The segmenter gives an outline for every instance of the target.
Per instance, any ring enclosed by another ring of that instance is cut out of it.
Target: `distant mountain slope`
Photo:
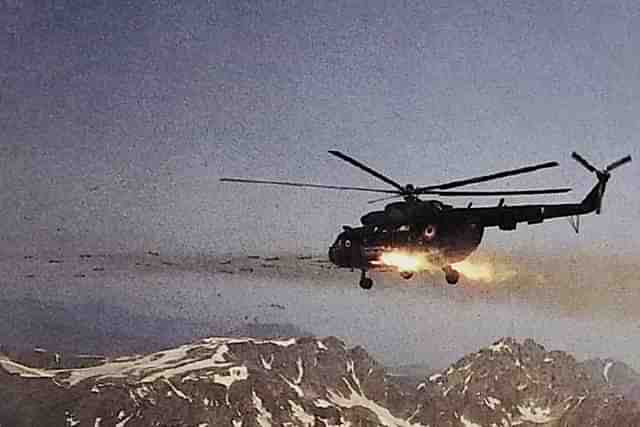
[[[456,362],[443,372],[432,375],[417,386],[398,381],[360,347],[349,349],[336,338],[307,338],[283,339],[213,338],[148,355],[109,360],[103,364],[85,369],[43,370],[27,367],[4,358],[0,362],[0,424],[18,427],[41,426],[139,427],[143,426],[254,427],[281,426],[354,427],[365,426],[409,427],[428,426],[623,426],[640,425],[640,409],[637,402],[624,397],[613,386],[593,377],[592,364],[578,363],[567,353],[547,350],[530,340],[520,343],[512,339],[503,339]]]
[[[220,321],[194,321],[183,318],[139,315],[119,306],[102,302],[87,302],[80,304],[68,304],[52,301],[43,301],[32,298],[6,299],[0,298],[0,344],[0,352],[4,351],[24,356],[35,347],[47,349],[59,353],[84,353],[114,355],[147,352],[177,345],[194,337],[221,336],[273,337],[277,336],[292,337],[309,336],[309,333],[290,323],[264,323],[254,322],[239,324]],[[33,363],[33,359],[27,356],[28,363]]]
[[[417,416],[433,425],[449,425],[450,420],[458,416],[461,423],[450,425],[483,426],[532,426],[536,425],[553,426],[607,426],[640,425],[640,410],[638,403],[626,399],[612,387],[592,378],[590,371],[568,354],[560,351],[548,351],[531,340],[525,340],[523,344],[507,338],[477,352],[466,356],[441,373],[433,375],[417,388],[423,392],[423,401],[429,402]]]
[[[204,336],[224,334],[226,325],[209,322],[195,322],[188,319],[146,316],[135,314],[128,310],[119,306],[102,302],[87,302],[76,304],[68,304],[52,301],[43,301],[32,298],[8,299],[0,298],[0,334],[1,344],[13,348],[24,350],[37,346],[61,352],[83,352],[117,354],[142,352],[146,349],[160,349],[169,345],[176,345],[195,336]]]

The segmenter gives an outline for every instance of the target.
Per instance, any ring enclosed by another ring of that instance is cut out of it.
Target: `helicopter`
[[[574,151],[571,157],[595,175],[598,181],[582,201],[575,203],[507,205],[502,197],[497,205],[485,207],[473,207],[471,202],[465,207],[455,207],[435,199],[421,200],[420,195],[455,197],[464,196],[516,196],[567,193],[571,188],[483,191],[450,190],[460,187],[558,166],[554,161],[429,186],[402,185],[390,178],[355,159],[337,150],[328,150],[330,154],[366,172],[394,188],[389,189],[236,178],[221,178],[222,182],[250,183],[377,193],[382,193],[388,196],[368,202],[373,203],[399,198],[404,200],[387,204],[384,209],[370,212],[361,217],[361,227],[345,226],[329,249],[329,260],[338,267],[361,270],[359,285],[364,289],[371,289],[374,281],[366,275],[369,270],[387,270],[395,267],[403,279],[410,279],[416,271],[420,271],[424,262],[443,271],[447,283],[454,285],[459,281],[460,274],[453,265],[466,259],[480,244],[486,227],[495,227],[508,231],[515,230],[518,223],[539,224],[548,219],[561,217],[576,218],[572,225],[575,231],[579,232],[579,216],[594,212],[601,214],[602,200],[611,171],[631,161],[630,154],[611,163],[603,169],[598,169]]]

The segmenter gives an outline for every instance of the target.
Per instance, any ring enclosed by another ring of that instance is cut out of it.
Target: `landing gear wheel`
[[[413,272],[409,271],[401,271],[400,274],[401,278],[408,280],[412,278],[414,274]]]
[[[443,269],[445,273],[445,278],[448,284],[455,285],[459,280],[460,274],[458,271],[454,269],[450,266],[447,266],[443,268]]]
[[[366,277],[366,272],[367,271],[363,270],[361,272],[361,276],[359,284],[361,288],[365,289],[367,290],[372,288],[373,284],[373,280],[370,278]]]
[[[365,277],[365,278],[360,280],[360,287],[366,290],[367,290],[371,289],[373,285],[373,281],[371,278]]]

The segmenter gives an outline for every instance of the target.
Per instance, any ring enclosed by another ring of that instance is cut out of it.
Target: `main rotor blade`
[[[328,189],[341,190],[360,191],[391,194],[399,194],[399,192],[395,190],[377,189],[361,187],[337,186],[290,182],[279,181],[259,180],[248,179],[230,178],[221,178],[220,181],[225,182],[250,183],[265,184],[280,185],[287,186],[304,187]]]
[[[390,200],[396,198],[402,197],[402,194],[396,194],[398,195],[388,196],[372,200],[367,201],[368,204],[372,204],[377,203],[383,201]]]
[[[389,184],[396,188],[400,191],[404,192],[404,187],[391,179],[356,160],[351,157],[344,154],[339,151],[335,150],[329,150],[328,152],[333,155],[363,170]]]
[[[420,194],[431,194],[445,196],[497,196],[520,195],[527,195],[550,194],[565,193],[572,190],[569,188],[559,188],[555,189],[544,189],[522,190],[508,190],[486,191],[454,191],[426,190]]]
[[[572,152],[572,158],[573,158],[581,164],[587,169],[591,172],[596,173],[598,172],[597,169],[576,152]]]
[[[609,172],[624,164],[629,162],[632,160],[631,155],[627,155],[627,156],[620,159],[612,163],[605,168],[605,171]]]
[[[480,176],[431,186],[419,187],[416,189],[415,194],[425,194],[424,191],[437,189],[441,190],[463,186],[471,184],[493,180],[509,176],[532,172],[540,169],[558,166],[558,162],[552,161],[554,162],[547,162],[535,165],[500,172],[488,175]]]

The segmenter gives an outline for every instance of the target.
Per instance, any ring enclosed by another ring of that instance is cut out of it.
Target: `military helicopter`
[[[367,276],[367,271],[396,268],[403,279],[410,279],[420,268],[416,259],[421,259],[443,271],[448,284],[457,284],[460,274],[452,265],[464,260],[477,248],[487,227],[497,227],[501,230],[515,230],[518,223],[538,224],[548,219],[560,217],[575,217],[574,230],[579,231],[579,216],[593,212],[600,215],[603,196],[611,171],[631,161],[630,154],[599,170],[574,151],[572,157],[597,177],[597,182],[584,199],[579,203],[506,205],[502,197],[496,206],[474,207],[470,203],[465,207],[455,207],[436,200],[420,200],[419,195],[444,196],[503,196],[553,194],[569,192],[571,188],[483,191],[462,191],[450,189],[558,166],[558,162],[547,162],[486,175],[427,186],[402,185],[359,161],[337,150],[330,150],[329,153],[370,174],[394,188],[388,189],[327,185],[279,181],[232,178],[221,178],[225,182],[267,184],[300,187],[380,193],[387,194],[385,198],[369,201],[373,203],[401,197],[405,200],[387,204],[384,209],[370,212],[361,217],[361,227],[345,226],[329,250],[329,258],[332,263],[341,268],[359,269],[361,273],[359,284],[364,290],[373,287],[373,280]]]

